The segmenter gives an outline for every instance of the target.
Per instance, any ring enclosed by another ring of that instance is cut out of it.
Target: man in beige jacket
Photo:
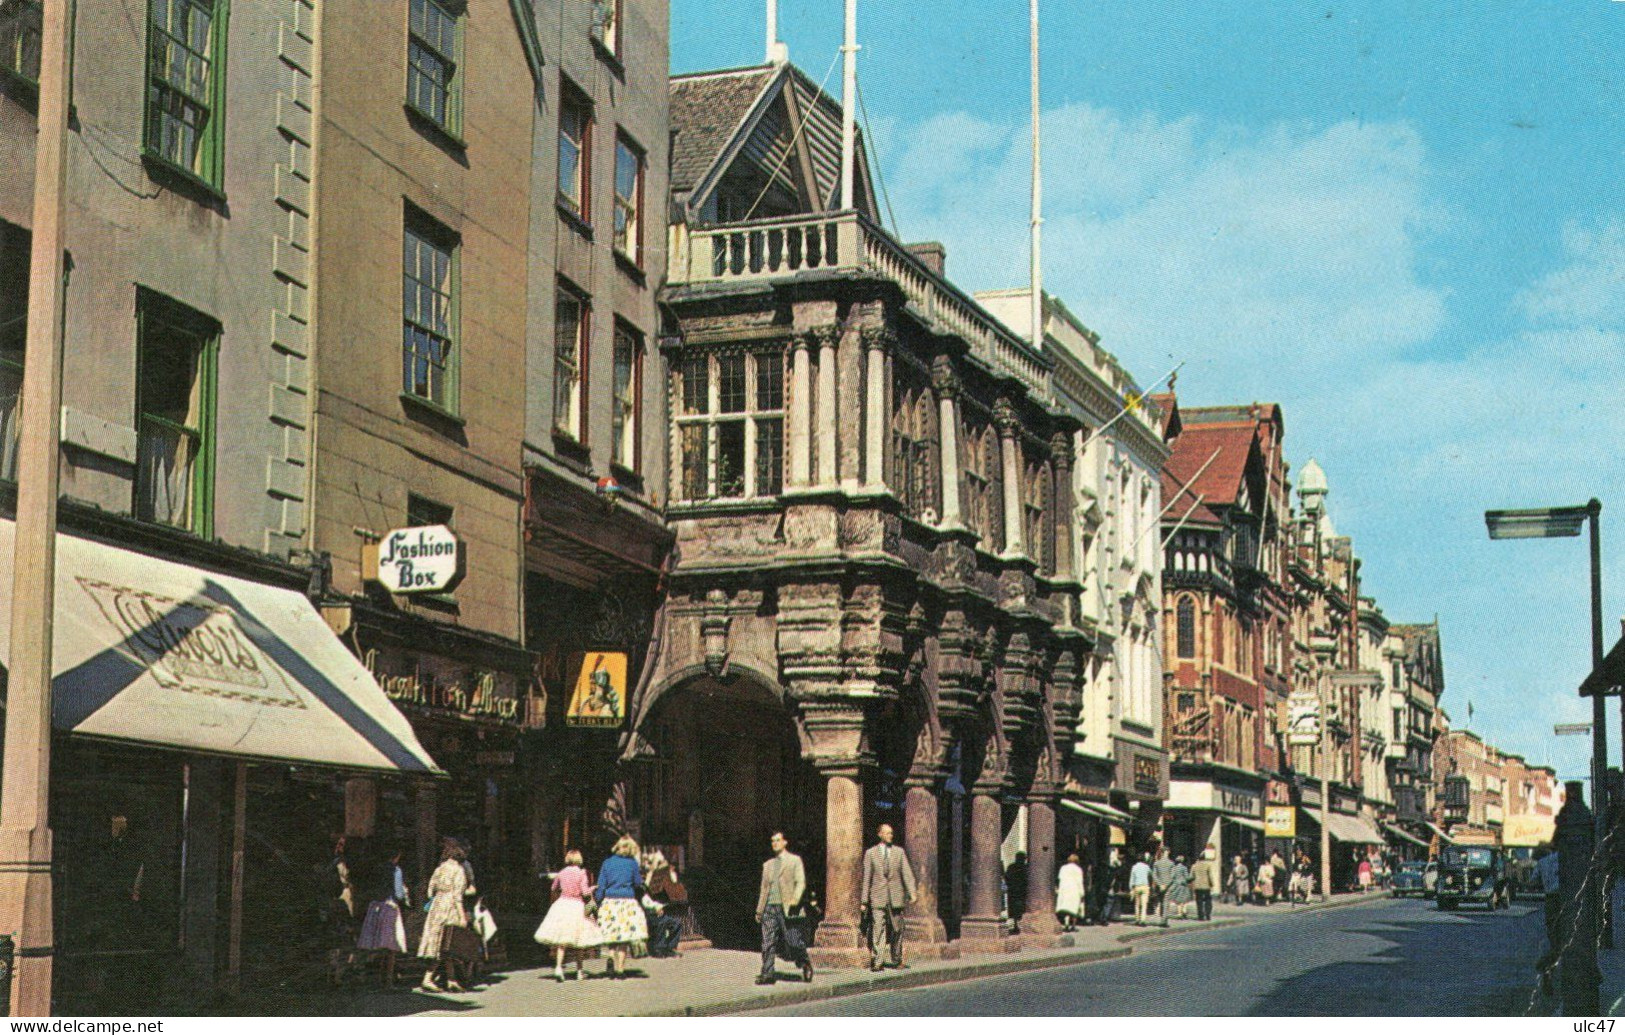
[[[894,832],[890,824],[883,824],[877,829],[878,842],[864,854],[860,902],[868,912],[870,921],[869,944],[871,953],[870,970],[882,970],[882,946],[886,947],[893,967],[903,968],[902,909],[916,897],[916,883],[907,855],[903,849],[893,844]]]
[[[780,940],[784,943],[786,956],[799,966],[804,981],[812,982],[813,968],[799,930],[789,923],[790,918],[799,913],[806,890],[805,868],[801,858],[787,850],[787,841],[783,832],[775,832],[769,841],[774,855],[764,863],[755,914],[762,936],[762,968],[755,984],[764,985],[776,982],[775,959]]]

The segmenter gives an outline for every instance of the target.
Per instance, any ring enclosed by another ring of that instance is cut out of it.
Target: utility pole
[[[1041,174],[1040,39],[1039,30],[1039,0],[1030,0],[1030,20],[1031,164],[1031,193],[1030,206],[1031,220],[1030,269],[1031,343],[1034,349],[1042,349],[1044,340],[1044,316],[1041,247],[1042,203]]]
[[[1323,670],[1317,677],[1320,717],[1319,727],[1321,802],[1320,829],[1320,897],[1322,902],[1328,901],[1330,894],[1331,872],[1329,820],[1330,808],[1330,783],[1329,779],[1330,755],[1329,707],[1326,676]]]
[[[53,0],[43,5],[31,256],[25,361],[21,399],[22,426],[17,465],[18,487],[13,565],[10,666],[5,714],[3,767],[0,771],[0,933],[13,935],[17,949],[10,1004],[11,1016],[47,1016],[51,1013],[54,941],[51,829],[48,824],[51,746],[51,693],[62,356],[65,279],[64,189],[71,1]]]
[[[845,23],[843,53],[842,134],[840,197],[841,211],[849,211],[855,208],[854,187],[855,160],[856,62],[859,48],[857,42],[857,0],[845,0]]]

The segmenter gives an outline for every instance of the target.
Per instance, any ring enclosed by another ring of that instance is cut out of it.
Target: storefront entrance
[[[654,749],[654,756],[634,766],[629,784],[628,813],[636,822],[645,848],[660,848],[678,868],[690,892],[697,931],[718,946],[743,949],[760,945],[753,914],[761,870],[772,832],[782,830],[806,865],[809,893],[822,891],[824,860],[824,786],[819,773],[802,759],[794,724],[772,693],[743,678],[724,683],[703,677],[665,693],[643,725],[644,740]]]

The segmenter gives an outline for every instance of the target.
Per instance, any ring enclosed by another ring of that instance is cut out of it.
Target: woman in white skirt
[[[578,981],[583,978],[582,961],[595,953],[602,940],[601,931],[585,909],[594,892],[590,877],[583,867],[583,858],[580,852],[572,849],[565,854],[566,867],[552,878],[552,890],[556,898],[534,936],[537,943],[554,948],[555,962],[554,977],[561,982],[565,979],[563,965],[567,952],[574,957],[576,965],[575,976]]]

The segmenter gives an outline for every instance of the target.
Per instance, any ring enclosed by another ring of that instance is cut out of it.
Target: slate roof
[[[675,195],[685,195],[694,189],[738,130],[759,96],[778,70],[774,65],[752,67],[675,76],[670,79],[670,124],[675,132],[672,147],[670,188]]]
[[[1255,440],[1256,428],[1252,420],[1243,423],[1212,425],[1192,425],[1188,422],[1174,442],[1172,452],[1163,470],[1164,498],[1170,500],[1195,476],[1190,491],[1202,497],[1202,504],[1190,520],[1219,520],[1209,507],[1235,504]],[[1190,502],[1176,503],[1169,515],[1176,521],[1190,509]],[[1190,493],[1182,498],[1191,502]]]

